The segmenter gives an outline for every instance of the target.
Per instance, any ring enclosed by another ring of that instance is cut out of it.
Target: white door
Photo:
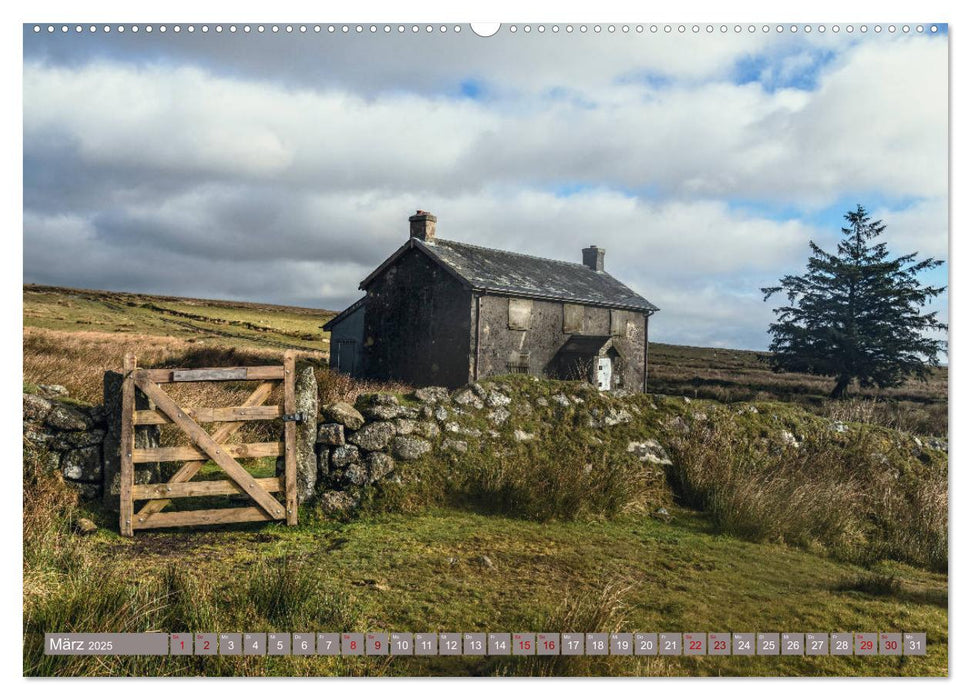
[[[607,390],[611,388],[612,368],[612,363],[611,358],[607,357],[597,357],[596,380],[597,388],[601,390]]]

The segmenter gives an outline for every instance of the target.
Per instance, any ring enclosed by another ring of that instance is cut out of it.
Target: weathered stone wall
[[[107,423],[103,408],[79,405],[70,402],[66,388],[56,385],[41,386],[38,394],[23,393],[23,438],[43,448],[50,462],[48,466],[51,471],[60,471],[66,483],[78,490],[82,498],[93,499],[101,495],[103,475],[103,444],[107,431]]]
[[[509,373],[512,354],[524,351],[529,353],[529,375],[559,377],[551,362],[573,333],[564,331],[564,303],[532,299],[527,330],[514,330],[509,327],[509,298],[485,294],[479,304],[478,357],[478,379]],[[578,324],[578,334],[588,336],[613,336],[613,346],[621,357],[620,367],[615,367],[611,389],[621,388],[631,391],[642,391],[644,384],[644,353],[646,334],[645,317],[641,313],[586,306],[582,308],[582,324]]]
[[[333,513],[352,511],[359,503],[365,491],[378,482],[400,483],[399,465],[429,455],[463,454],[489,443],[522,443],[538,439],[537,433],[522,429],[537,412],[554,414],[579,407],[587,410],[586,426],[599,430],[630,423],[640,411],[635,406],[624,408],[624,391],[602,394],[586,383],[563,383],[563,391],[531,401],[513,398],[515,393],[506,381],[485,380],[464,386],[452,392],[442,387],[421,388],[403,400],[392,394],[367,394],[360,396],[354,406],[341,402],[323,406],[317,433],[318,477],[317,489],[319,501],[325,511]],[[669,464],[665,450],[654,440],[630,442],[626,449],[642,462],[658,465]],[[448,462],[443,460],[441,468],[448,468]]]
[[[397,462],[417,459],[441,446],[442,427],[438,424],[450,415],[450,396],[447,388],[430,387],[414,392],[420,406],[404,406],[393,394],[367,394],[360,396],[354,406],[343,402],[332,403],[323,407],[317,434],[318,491],[324,510],[335,511],[349,510],[357,505],[362,489],[379,481],[394,481],[398,479],[395,469]]]
[[[425,254],[413,249],[402,256],[367,287],[364,341],[364,376],[381,380],[399,380],[416,386],[437,385],[457,387],[469,382],[469,341],[471,293],[444,269],[429,260]]]

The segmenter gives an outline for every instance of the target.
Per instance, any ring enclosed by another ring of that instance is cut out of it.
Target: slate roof
[[[433,242],[428,243],[412,237],[408,242],[366,278],[361,284],[362,290],[392,262],[411,247],[417,248],[436,260],[473,290],[513,296],[623,309],[652,313],[659,308],[607,273],[594,271],[582,264],[549,259],[436,238]]]
[[[323,325],[321,328],[326,331],[331,331],[336,324],[338,324],[364,305],[367,297],[363,297],[358,300],[335,316]]]

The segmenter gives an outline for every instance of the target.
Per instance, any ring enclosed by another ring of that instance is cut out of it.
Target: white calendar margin
[[[969,14],[959,2],[928,0],[905,2],[894,0],[855,5],[839,0],[817,0],[799,5],[761,0],[726,2],[679,0],[666,5],[616,0],[536,2],[528,4],[520,0],[495,0],[465,4],[440,0],[402,2],[358,0],[344,4],[281,0],[259,2],[240,0],[222,7],[184,0],[173,0],[152,6],[114,0],[53,0],[3,8],[4,83],[6,95],[16,95],[15,106],[4,110],[3,222],[9,232],[22,231],[22,38],[20,24],[30,21],[208,22],[225,18],[231,21],[421,21],[594,22],[757,22],[948,22],[954,25],[951,44],[952,204],[951,231],[968,230],[967,205],[952,193],[969,191],[967,137],[952,125],[971,122],[967,91],[958,89],[971,84],[967,45],[971,45],[971,24],[964,24]],[[686,697],[720,695],[817,700],[820,694],[879,692],[882,700],[931,691],[937,697],[966,695],[970,687],[966,645],[960,641],[967,628],[967,602],[949,597],[949,681],[881,679],[877,688],[863,690],[860,679],[729,679],[723,684],[711,679],[693,682],[677,679],[545,679],[541,688],[536,679],[494,679],[490,683],[461,679],[270,679],[244,684],[242,679],[138,680],[137,691],[144,700],[171,700],[173,692],[214,692],[216,683],[228,682],[235,698],[263,697],[269,686],[315,698],[346,692],[357,700],[394,694],[395,700],[461,694],[462,700],[494,700],[497,691],[505,697],[541,698],[555,692],[558,699],[591,698],[605,692],[638,699],[661,693]],[[132,694],[136,686],[113,679],[59,680],[55,682],[22,678],[20,566],[7,566],[1,590],[5,596],[0,651],[4,680],[21,679],[21,690],[36,698],[92,695],[101,698]],[[22,339],[22,237],[7,233],[0,277],[4,286],[3,324],[9,328],[2,358],[14,363],[22,348],[11,346],[11,337]],[[966,331],[952,323],[950,365],[950,425],[967,413]],[[9,401],[1,407],[4,444],[15,444],[20,408]],[[12,489],[2,511],[6,533],[20,532],[20,500]],[[968,508],[952,509],[950,542],[968,540]],[[967,268],[967,244],[952,236],[949,260],[952,281],[961,278],[954,261]],[[968,470],[951,470],[950,498],[969,499]],[[952,546],[949,580],[966,581],[967,563]],[[951,435],[951,464],[967,464],[960,434]],[[949,289],[949,309],[965,307],[966,290],[962,283]],[[20,539],[5,555],[22,560]],[[933,682],[933,689],[915,687]]]

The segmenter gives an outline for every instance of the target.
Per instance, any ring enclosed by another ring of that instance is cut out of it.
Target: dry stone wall
[[[488,380],[451,391],[442,387],[424,387],[403,398],[387,393],[362,394],[353,405],[341,401],[320,406],[316,379],[311,367],[299,368],[296,379],[297,410],[303,417],[297,424],[297,482],[299,503],[320,503],[326,512],[348,511],[357,506],[365,490],[380,482],[400,483],[399,465],[431,455],[461,455],[479,447],[481,440],[499,440],[501,431],[509,441],[527,442],[538,438],[533,431],[521,429],[521,420],[535,411],[555,410],[557,406],[579,407],[585,402],[583,394],[596,391],[583,385],[531,401],[513,398],[511,388],[502,382]],[[104,504],[117,509],[120,471],[121,375],[110,371],[104,378],[104,406],[82,406],[71,401],[63,387],[41,387],[39,392],[23,394],[24,438],[44,447],[52,471],[57,470],[85,499],[103,498]],[[589,427],[605,428],[630,422],[634,415],[620,404],[598,409],[591,404],[586,407]],[[627,449],[642,461],[657,465],[669,463],[663,447],[655,441],[632,442]],[[164,482],[171,464],[136,464],[135,483]],[[160,444],[158,426],[137,426],[135,435],[136,447],[155,447]],[[136,408],[142,410],[155,408],[148,399],[136,391]],[[283,472],[283,458],[277,462],[277,473]]]
[[[82,498],[91,499],[101,496],[104,473],[103,445],[107,432],[107,421],[103,408],[79,405],[71,402],[66,389],[58,385],[40,386],[38,393],[23,393],[23,432],[24,440],[42,448],[51,472],[59,471],[69,485],[77,489]]]

